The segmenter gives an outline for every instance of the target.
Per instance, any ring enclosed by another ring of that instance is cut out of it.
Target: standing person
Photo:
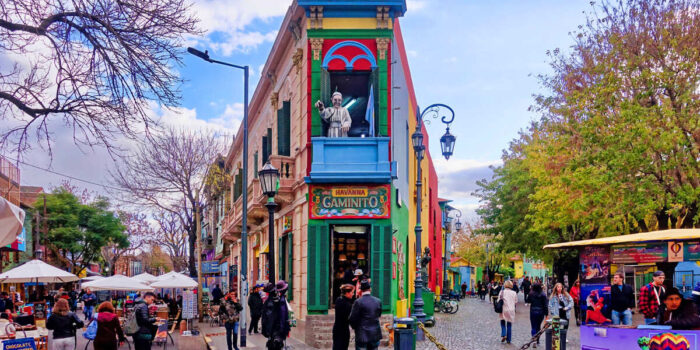
[[[670,325],[673,330],[690,330],[700,328],[700,316],[698,316],[694,303],[690,300],[684,299],[679,290],[672,286],[664,295],[663,303],[659,307],[659,311],[657,320],[657,324],[662,325]]]
[[[231,290],[224,299],[224,300],[219,309],[219,314],[224,322],[224,324],[226,331],[226,338],[228,350],[239,349],[237,345],[238,331],[240,316],[240,311],[243,309],[239,302],[235,291]]]
[[[76,312],[77,308],[77,304],[78,294],[75,288],[76,287],[72,287],[69,293],[69,297],[70,307],[71,312]]]
[[[529,277],[530,276],[525,276],[521,284],[521,289],[523,290],[524,296],[524,300],[526,305],[529,304],[529,296],[531,288],[531,283]]]
[[[248,331],[249,335],[252,331],[257,334],[259,329],[259,322],[262,316],[263,308],[263,301],[260,295],[260,286],[256,286],[251,294],[248,299],[248,304],[250,311],[251,319],[251,323]]]
[[[624,275],[620,272],[614,273],[611,289],[611,305],[612,313],[611,317],[613,325],[621,325],[621,321],[623,325],[632,325],[632,309],[635,305],[634,294],[632,287],[623,283],[624,279]]]
[[[493,301],[496,303],[503,299],[503,307],[502,311],[499,315],[501,327],[501,341],[510,344],[512,336],[512,325],[515,320],[515,310],[517,302],[517,295],[513,289],[513,282],[509,280],[504,283],[504,287],[497,296],[497,299]]]
[[[491,303],[495,303],[495,302],[498,298],[502,288],[501,288],[500,284],[496,281],[492,281],[494,282],[490,285],[490,299]]]
[[[530,303],[530,312],[531,334],[534,337],[541,329],[542,323],[545,317],[549,313],[548,308],[548,300],[546,294],[543,292],[541,284],[535,283],[532,287],[532,291],[526,296]],[[539,344],[539,338],[538,336],[536,344],[532,345],[536,348]]]
[[[212,291],[213,304],[219,304],[224,295],[223,294],[223,293],[219,287],[216,283]]]
[[[466,282],[463,282],[461,285],[461,296],[463,299],[466,295],[467,286]]]
[[[561,283],[556,283],[553,288],[552,294],[549,299],[549,311],[550,315],[554,316],[558,316],[562,319],[569,320],[570,316],[570,311],[573,307],[573,300]],[[564,325],[564,329],[568,329],[568,322]]]
[[[371,285],[369,280],[363,280],[360,285],[361,293],[361,297],[355,301],[352,307],[349,318],[349,322],[355,333],[356,350],[373,350],[378,349],[379,343],[382,337],[379,319],[381,315],[381,300],[371,295]]]
[[[95,338],[93,341],[94,349],[97,350],[117,350],[119,346],[127,340],[122,329],[114,308],[111,302],[105,301],[98,306],[97,311],[97,330]]]
[[[574,282],[574,283],[572,287],[570,289],[569,293],[572,298],[574,304],[573,306],[575,314],[576,322],[577,326],[580,326],[581,322],[581,318],[580,295],[580,283],[578,279]]]
[[[265,301],[262,319],[262,334],[268,339],[266,345],[268,350],[279,350],[283,348],[287,337],[290,331],[289,320],[289,312],[285,295],[288,285],[285,281],[281,280],[275,285],[268,282],[264,290],[269,295]]]
[[[486,283],[481,281],[478,287],[479,288],[478,291],[480,299],[483,301],[485,300],[486,290]]]
[[[349,345],[350,337],[350,329],[349,318],[353,304],[354,287],[350,284],[345,284],[340,287],[341,294],[342,295],[335,300],[335,320],[332,331],[333,345],[332,350],[347,350]]]
[[[646,325],[655,323],[659,307],[664,298],[665,292],[665,288],[662,286],[665,279],[665,274],[661,271],[655,271],[653,274],[653,281],[642,287],[640,291],[638,307],[640,311],[644,316]]]
[[[59,299],[54,306],[51,315],[46,322],[46,328],[53,331],[53,350],[73,350],[76,345],[75,333],[77,328],[81,328],[85,325],[74,313],[70,311],[70,306],[67,300],[63,299]]]
[[[151,292],[146,292],[143,297],[138,299],[135,304],[133,312],[135,312],[136,320],[139,328],[136,334],[133,335],[133,339],[135,347],[135,350],[150,350],[157,327],[154,323],[156,322],[155,318],[150,317],[148,309],[155,299],[155,294]]]
[[[93,314],[94,308],[97,303],[97,299],[96,295],[92,292],[90,288],[87,288],[84,294],[81,299],[83,302],[83,311],[85,316],[85,320],[91,320]]]

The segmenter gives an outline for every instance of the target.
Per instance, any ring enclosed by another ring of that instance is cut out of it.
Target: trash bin
[[[414,318],[406,317],[404,318],[394,318],[394,350],[415,350],[416,340],[416,330]]]
[[[553,331],[551,327],[545,331],[545,342],[547,350],[566,350],[566,342],[567,330],[563,328],[567,320],[559,320],[560,326],[559,335],[560,333],[559,340],[559,349],[554,349],[552,342],[552,335]],[[551,323],[551,319],[546,322]]]

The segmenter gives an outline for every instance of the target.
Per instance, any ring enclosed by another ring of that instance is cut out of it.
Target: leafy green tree
[[[504,153],[502,166],[494,169],[494,178],[479,182],[480,189],[475,193],[483,200],[479,213],[486,224],[484,232],[501,235],[503,247],[536,256],[568,261],[565,268],[575,273],[574,254],[564,251],[544,252],[540,249],[543,244],[662,229],[695,227],[700,220],[700,43],[700,0],[621,0],[595,3],[586,23],[573,33],[574,42],[569,52],[550,51],[552,74],[538,76],[546,93],[536,96],[532,109],[542,117],[519,136]]]
[[[117,216],[109,210],[109,203],[105,198],[99,197],[87,204],[83,204],[73,193],[63,187],[59,187],[50,194],[45,194],[35,202],[35,211],[42,213],[44,209],[44,195],[46,199],[46,223],[48,231],[44,238],[44,243],[64,266],[77,274],[90,264],[101,258],[101,248],[112,243],[124,248],[129,246],[129,241],[124,233],[125,227]]]

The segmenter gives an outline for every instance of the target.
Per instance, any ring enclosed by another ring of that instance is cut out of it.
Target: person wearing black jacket
[[[350,284],[345,284],[340,287],[341,292],[341,296],[335,300],[335,320],[332,331],[333,345],[332,350],[347,350],[349,345],[350,337],[349,318],[353,304],[354,286]]]
[[[369,280],[365,279],[360,284],[360,288],[362,293],[361,297],[354,302],[349,318],[349,322],[351,326],[355,331],[355,341],[357,349],[373,350],[378,349],[379,343],[382,338],[381,328],[379,321],[381,314],[381,300],[371,295],[371,285]]]
[[[700,329],[700,316],[698,316],[694,303],[691,301],[684,298],[677,288],[667,288],[663,298],[663,302],[659,305],[659,309],[656,323],[660,325],[670,325],[673,330],[689,330]]]
[[[548,308],[548,300],[546,295],[543,291],[541,284],[537,283],[532,286],[532,291],[526,296],[528,301],[530,302],[530,312],[531,332],[531,336],[535,336],[541,329],[542,322],[549,311]],[[536,348],[539,343],[539,338],[538,336],[537,343],[532,346]]]
[[[219,313],[220,317],[224,323],[224,326],[226,330],[226,337],[228,350],[239,349],[237,345],[239,321],[240,321],[240,311],[243,309],[237,298],[235,290],[231,290],[224,299],[219,309]]]
[[[155,325],[156,319],[150,317],[148,309],[155,299],[155,294],[151,292],[148,292],[144,294],[143,298],[137,300],[133,312],[135,312],[137,322],[139,329],[136,334],[133,335],[133,339],[135,347],[135,350],[150,350],[152,341],[158,326]]]
[[[521,289],[523,290],[525,303],[528,304],[529,302],[529,295],[531,288],[532,285],[528,276],[525,276],[522,282],[521,283]]]
[[[213,303],[215,304],[219,304],[224,295],[223,294],[223,293],[219,287],[218,284],[216,284],[213,289],[211,293],[212,293]]]
[[[53,331],[53,349],[58,350],[73,350],[76,345],[75,340],[76,329],[84,327],[84,323],[72,312],[70,312],[70,307],[68,301],[65,299],[59,299],[54,306],[51,316],[48,319],[46,323],[46,328]]]
[[[628,285],[624,284],[624,275],[621,273],[614,273],[611,289],[611,320],[614,325],[632,325],[632,310],[635,306],[635,298],[633,289]]]
[[[254,333],[258,334],[259,326],[259,322],[262,316],[263,308],[263,303],[262,299],[260,295],[260,288],[256,286],[251,294],[248,299],[248,305],[250,309],[251,321],[248,332],[249,334]]]
[[[281,279],[277,284],[268,283],[264,288],[264,292],[268,293],[268,297],[265,302],[262,318],[262,335],[267,338],[266,347],[270,350],[279,350],[284,347],[286,339],[290,332],[289,317],[289,311],[285,295],[289,285]]]

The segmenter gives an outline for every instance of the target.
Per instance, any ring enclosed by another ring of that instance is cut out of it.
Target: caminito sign
[[[312,185],[310,191],[310,219],[364,219],[368,218],[377,219],[390,218],[390,185],[369,185],[365,186],[357,185],[348,186],[318,185]]]

